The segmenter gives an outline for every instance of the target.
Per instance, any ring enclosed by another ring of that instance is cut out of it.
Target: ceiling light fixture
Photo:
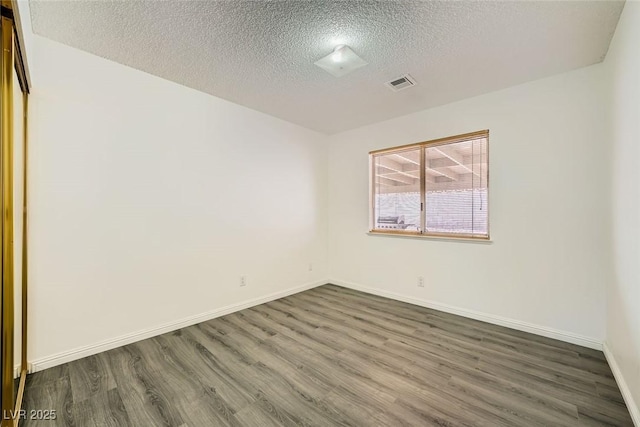
[[[368,63],[358,56],[347,45],[337,45],[334,49],[332,53],[315,62],[316,65],[336,77],[340,77],[368,64]]]

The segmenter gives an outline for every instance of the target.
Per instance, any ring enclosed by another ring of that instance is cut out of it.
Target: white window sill
[[[472,243],[485,244],[491,244],[494,242],[492,240],[484,238],[458,237],[452,236],[439,236],[433,235],[413,234],[409,234],[388,232],[368,231],[367,234],[371,236],[376,236],[396,238],[397,237],[402,238],[417,239],[438,240],[456,242]]]

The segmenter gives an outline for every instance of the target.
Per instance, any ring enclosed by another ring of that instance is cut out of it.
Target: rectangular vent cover
[[[410,75],[406,74],[402,76],[385,83],[391,90],[395,91],[399,91],[417,85],[416,81]]]

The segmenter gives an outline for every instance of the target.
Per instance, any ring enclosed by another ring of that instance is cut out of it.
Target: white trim
[[[569,332],[559,330],[522,321],[462,308],[457,307],[434,301],[420,299],[391,292],[358,284],[337,279],[331,279],[330,283],[371,294],[449,313],[481,321],[543,336],[598,350],[602,350],[602,342],[596,339]]]
[[[418,234],[404,234],[401,232],[394,233],[382,232],[372,229],[365,234],[372,236],[395,237],[413,239],[434,240],[448,242],[478,243],[481,244],[493,244],[493,240],[486,238],[457,237],[452,235],[440,235]]]
[[[230,305],[197,315],[189,317],[144,330],[139,331],[97,343],[63,352],[50,356],[31,361],[29,373],[36,372],[122,346],[209,320],[297,293],[326,284],[326,280],[313,282],[242,302]]]
[[[640,427],[640,409],[638,405],[635,401],[618,365],[613,353],[605,341],[603,345],[603,351],[622,395],[633,422],[636,427]]]

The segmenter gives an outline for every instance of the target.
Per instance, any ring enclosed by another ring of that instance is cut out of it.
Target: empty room
[[[177,0],[3,0],[0,5],[0,125],[1,427],[426,426],[640,426],[640,0],[604,1]]]

